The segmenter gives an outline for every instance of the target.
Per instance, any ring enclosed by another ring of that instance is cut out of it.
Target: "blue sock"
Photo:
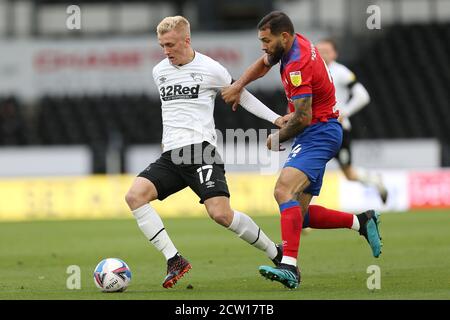
[[[294,206],[300,206],[299,202],[295,200],[292,200],[288,201],[279,205],[279,209],[281,214],[283,211],[284,210],[290,208]]]

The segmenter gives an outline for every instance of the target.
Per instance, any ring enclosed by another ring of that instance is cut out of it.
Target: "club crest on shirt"
[[[294,71],[289,73],[291,83],[295,86],[297,87],[301,85],[302,81],[301,71]]]
[[[203,81],[203,76],[201,74],[197,73],[191,73],[190,75],[193,79],[195,81],[200,82],[198,81]]]

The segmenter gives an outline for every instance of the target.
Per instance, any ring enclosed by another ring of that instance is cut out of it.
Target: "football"
[[[131,271],[127,264],[123,260],[116,258],[108,258],[101,261],[96,267],[94,273],[94,281],[96,286],[103,292],[122,292],[126,290],[130,283],[131,279]]]

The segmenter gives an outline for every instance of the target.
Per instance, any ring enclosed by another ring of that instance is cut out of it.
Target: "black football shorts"
[[[352,164],[351,143],[351,132],[348,130],[343,129],[343,138],[341,147],[339,151],[336,155],[335,157],[339,163],[340,166],[344,168],[351,165]]]
[[[206,142],[199,144],[195,144],[180,148],[164,152],[159,159],[152,163],[138,175],[151,181],[155,186],[158,193],[158,199],[161,200],[189,186],[199,197],[201,203],[210,198],[217,196],[223,196],[230,197],[225,175],[224,165],[214,146]]]

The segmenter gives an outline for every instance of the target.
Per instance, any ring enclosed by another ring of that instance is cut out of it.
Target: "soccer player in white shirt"
[[[146,237],[157,249],[163,253],[167,261],[167,275],[163,282],[163,288],[171,288],[191,267],[190,263],[180,255],[164,227],[162,220],[150,203],[157,199],[162,200],[188,186],[200,197],[200,203],[204,204],[210,217],[219,224],[234,232],[243,240],[266,253],[269,258],[277,265],[281,262],[282,248],[271,241],[249,216],[230,207],[229,194],[225,176],[224,164],[215,150],[216,144],[215,128],[213,116],[215,96],[222,88],[231,84],[232,79],[227,70],[216,61],[196,51],[191,47],[190,28],[189,23],[183,16],[167,17],[160,22],[157,28],[158,41],[167,57],[153,68],[153,77],[160,93],[163,127],[162,156],[137,176],[126,196],[126,201],[137,221],[139,227]],[[250,112],[279,126],[283,126],[284,118],[273,112],[247,91],[243,91],[240,104]]]
[[[351,124],[349,118],[363,108],[370,102],[370,98],[369,94],[365,88],[356,78],[353,72],[343,65],[336,61],[338,54],[335,42],[331,39],[325,39],[316,44],[320,54],[328,66],[334,82],[336,98],[337,102],[336,107],[339,111],[340,115],[339,120],[343,127],[343,140],[341,148],[336,157],[343,172],[347,179],[351,181],[359,181],[365,185],[375,187],[378,191],[383,203],[386,203],[388,194],[387,190],[379,176],[361,168],[356,168],[352,166],[351,155]]]

